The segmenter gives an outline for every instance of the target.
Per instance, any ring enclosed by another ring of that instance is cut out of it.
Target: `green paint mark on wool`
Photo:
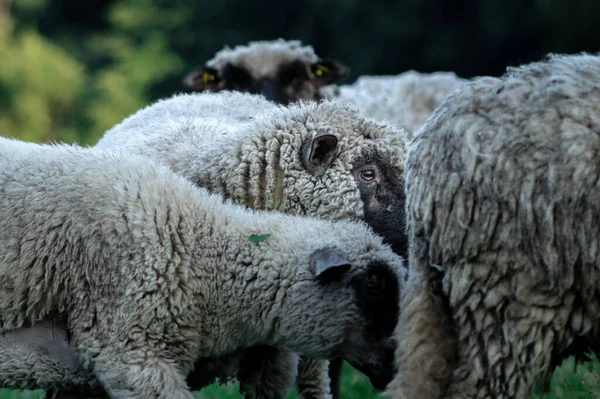
[[[249,241],[253,243],[257,243],[265,240],[271,236],[271,234],[267,234],[269,233],[265,234],[251,234],[248,239],[249,239]]]

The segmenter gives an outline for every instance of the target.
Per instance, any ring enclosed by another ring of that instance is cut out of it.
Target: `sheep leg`
[[[412,254],[410,258],[409,275],[401,300],[401,312],[395,334],[397,339],[396,362],[399,368],[396,376],[386,389],[397,399],[409,399],[413,398],[430,399],[439,398],[450,382],[450,378],[456,361],[456,341],[449,309],[442,299],[441,277],[436,270],[431,270],[427,257],[418,257]]]
[[[84,387],[96,392],[99,386],[91,387],[89,382],[94,380],[93,374],[80,364],[68,342],[66,326],[65,321],[59,318],[50,318],[46,320],[40,321],[31,326],[6,331],[0,335],[0,386],[21,389],[39,389],[70,390],[75,388]]]
[[[245,395],[245,399],[283,399],[287,397],[291,390],[295,380],[298,367],[298,356],[294,353],[273,347],[267,346],[255,346],[246,349],[239,366],[237,377],[240,382],[240,389]]]
[[[329,362],[324,360],[320,360],[303,357],[300,358],[297,383],[298,397],[304,399],[330,399],[330,381],[328,371]]]
[[[179,371],[177,365],[173,362],[148,351],[144,354],[139,350],[133,350],[120,353],[106,346],[98,356],[93,359],[95,375],[104,387],[111,398],[116,399],[126,398],[131,399],[163,398],[182,399],[195,399],[186,382],[185,375]]]

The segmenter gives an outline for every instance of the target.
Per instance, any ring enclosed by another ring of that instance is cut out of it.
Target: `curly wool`
[[[363,222],[333,221],[248,210],[209,193],[148,158],[63,145],[49,146],[30,144],[25,155],[0,156],[0,257],[3,267],[0,272],[0,328],[4,331],[18,328],[58,312],[67,316],[72,345],[85,364],[92,363],[94,372],[112,397],[152,397],[193,398],[184,381],[196,358],[224,355],[245,347],[266,344],[316,358],[331,357],[333,351],[354,346],[344,331],[366,327],[358,310],[351,282],[360,277],[375,264],[384,265],[402,282],[402,262]],[[315,280],[311,257],[325,248],[341,252],[353,265],[334,289]],[[272,234],[259,244],[248,241],[250,234]],[[3,378],[4,385],[28,388],[24,382]]]
[[[209,94],[182,94],[160,101],[135,113],[108,131],[97,144],[97,148],[112,149],[116,148],[147,156],[164,164],[196,184],[254,209],[265,209],[332,219],[363,219],[363,207],[355,180],[351,172],[353,163],[377,154],[385,158],[398,176],[402,176],[404,167],[405,136],[403,132],[357,115],[357,110],[348,105],[337,102],[310,102],[294,104],[287,107],[275,105],[252,95],[234,92],[220,92]],[[338,151],[335,160],[320,176],[311,175],[302,163],[302,150],[307,139],[321,132],[333,133],[338,137]],[[252,119],[232,121],[227,112],[254,114]],[[205,104],[213,104],[213,108],[205,110]],[[194,110],[190,116],[187,110]]]
[[[403,293],[401,316],[397,330],[399,374],[389,388],[396,398],[528,398],[536,384],[547,382],[554,367],[566,356],[587,350],[589,344],[598,354],[600,334],[600,241],[600,189],[598,185],[600,144],[600,56],[583,53],[575,55],[550,55],[543,61],[509,69],[502,78],[480,78],[456,91],[438,108],[409,147],[407,162],[407,207],[410,242],[408,287]]]
[[[457,77],[453,72],[437,72],[428,74],[416,72],[411,70],[398,75],[370,76],[361,76],[352,85],[342,85],[328,95],[328,99],[339,99],[358,107],[364,115],[380,121],[385,121],[399,127],[404,127],[411,136],[419,129],[449,94],[468,80]]]

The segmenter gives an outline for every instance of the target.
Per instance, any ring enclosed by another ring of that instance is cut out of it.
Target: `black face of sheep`
[[[394,359],[395,347],[392,335],[396,325],[399,312],[399,283],[396,274],[392,272],[387,264],[373,264],[365,274],[353,278],[352,285],[354,290],[359,311],[365,321],[363,328],[354,330],[349,334],[356,335],[347,341],[351,343],[352,348],[342,348],[342,357],[354,367],[369,377],[372,384],[375,388],[383,390],[392,379],[395,373]],[[348,354],[344,355],[344,349],[348,349]]]
[[[252,73],[249,67],[236,65],[229,62],[219,69],[207,66],[201,67],[191,72],[184,80],[185,86],[195,91],[214,91],[230,90],[262,95],[270,101],[282,104],[287,104],[298,100],[319,99],[318,88],[335,83],[347,75],[349,71],[348,67],[333,59],[324,59],[314,63],[308,63],[297,60],[283,63],[277,67],[266,69],[271,73],[263,74]]]
[[[383,237],[385,243],[391,246],[395,253],[406,259],[407,247],[407,237],[405,229],[405,203],[404,184],[402,179],[397,177],[403,175],[402,171],[393,167],[394,163],[384,154],[370,147],[353,161],[352,172],[357,184],[364,207],[364,221],[370,225],[374,232]],[[306,141],[303,150],[303,166],[311,173],[316,176],[322,175],[336,157],[338,140],[336,136],[327,131],[323,131]]]
[[[407,251],[407,239],[405,229],[405,204],[404,183],[397,178],[398,172],[390,169],[389,164],[377,153],[372,159],[361,159],[354,164],[353,172],[364,204],[365,220],[377,234],[383,237],[385,242],[390,245],[395,252],[406,259]]]

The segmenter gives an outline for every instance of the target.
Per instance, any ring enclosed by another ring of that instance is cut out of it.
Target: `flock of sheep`
[[[550,55],[540,62],[507,69],[505,76],[462,79],[449,72],[423,74],[411,71],[395,76],[364,76],[351,85],[336,84],[349,70],[339,61],[319,58],[310,46],[282,39],[225,49],[185,78],[184,84],[198,93],[179,94],[141,109],[106,132],[95,146],[29,143],[0,137],[0,387],[45,390],[48,398],[194,398],[191,392],[218,381],[238,380],[246,399],[284,399],[295,384],[301,399],[338,399],[340,358],[346,360],[393,398],[527,398],[565,357],[600,347],[600,54]]]

